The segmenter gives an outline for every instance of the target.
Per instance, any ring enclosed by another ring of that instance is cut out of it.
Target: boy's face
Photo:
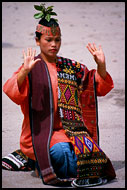
[[[60,34],[52,35],[51,34],[49,35],[45,33],[43,35],[42,33],[40,40],[36,39],[36,42],[39,47],[40,45],[40,48],[42,56],[44,56],[48,59],[50,60],[51,59],[55,59],[58,52],[60,48],[61,44],[61,36]]]

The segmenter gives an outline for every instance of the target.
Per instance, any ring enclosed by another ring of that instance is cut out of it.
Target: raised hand
[[[24,63],[22,68],[17,75],[17,81],[19,89],[19,91],[21,87],[23,83],[23,82],[28,74],[38,61],[42,60],[38,58],[39,59],[34,60],[35,55],[36,51],[37,50],[32,51],[32,48],[27,48],[27,53],[25,53],[24,49],[23,51]]]
[[[88,45],[86,46],[89,51],[93,56],[95,61],[98,65],[102,65],[105,64],[105,58],[104,53],[100,44],[98,49],[95,44],[96,43],[90,44],[92,43],[88,43]]]
[[[93,44],[89,43],[87,43],[89,44],[86,46],[89,51],[93,56],[94,59],[97,64],[97,70],[100,75],[103,79],[105,79],[107,74],[106,69],[105,56],[101,46],[100,44],[98,48],[97,48],[94,42]]]
[[[36,50],[33,50],[32,52],[32,48],[27,48],[27,52],[25,53],[24,49],[23,51],[24,63],[24,69],[26,72],[30,72],[31,70],[37,62],[41,60],[42,59],[37,58],[39,59],[34,60],[35,54],[36,54]]]

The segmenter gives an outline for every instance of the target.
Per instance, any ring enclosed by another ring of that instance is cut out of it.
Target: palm
[[[102,50],[98,50],[94,52],[94,56],[93,54],[95,60],[97,64],[104,64],[105,62],[105,58],[104,54]]]
[[[102,49],[101,46],[99,46],[98,50],[96,46],[93,42],[93,46],[90,42],[87,46],[88,49],[93,56],[95,61],[98,65],[101,65],[105,64],[105,57]]]
[[[33,48],[29,48],[28,47],[27,52],[26,54],[23,49],[24,62],[24,66],[25,70],[30,71],[39,60],[40,62],[40,59],[39,58],[35,60],[34,59],[36,53],[35,49],[33,52],[32,49]]]
[[[34,64],[35,61],[34,61],[33,57],[29,56],[24,59],[24,64],[25,68],[30,69],[31,69]]]

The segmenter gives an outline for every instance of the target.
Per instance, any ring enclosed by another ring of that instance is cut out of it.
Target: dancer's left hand
[[[101,66],[105,65],[105,56],[101,46],[100,44],[98,48],[97,48],[95,43],[91,44],[92,43],[88,43],[88,45],[86,46],[89,51],[93,56],[96,63]]]

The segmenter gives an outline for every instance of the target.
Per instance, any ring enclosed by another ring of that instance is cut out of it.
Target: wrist
[[[27,75],[29,72],[29,70],[25,68],[24,69],[24,64],[21,70],[21,71],[23,75]]]
[[[103,65],[98,65],[97,67],[97,71],[100,76],[104,79],[106,78],[107,74],[106,68],[105,64]]]
[[[23,67],[25,66],[23,66],[17,75],[17,80],[19,91],[20,89],[22,85],[22,84],[29,72]]]

